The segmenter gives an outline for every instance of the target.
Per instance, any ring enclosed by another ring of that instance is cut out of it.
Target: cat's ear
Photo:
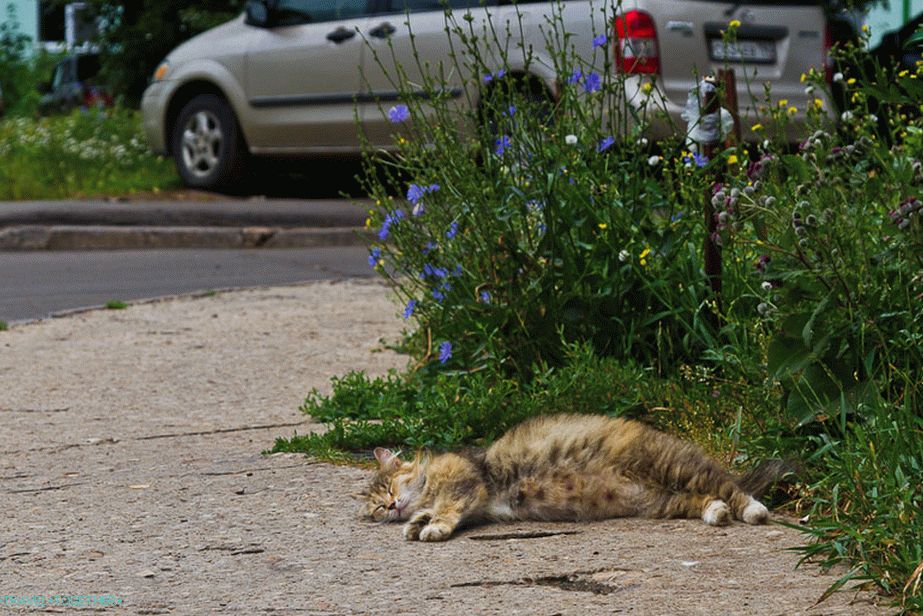
[[[382,470],[392,470],[400,466],[401,463],[399,457],[389,449],[379,447],[374,449],[374,456],[379,463]]]

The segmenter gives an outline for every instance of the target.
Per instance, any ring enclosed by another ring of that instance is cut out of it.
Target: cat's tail
[[[762,461],[753,469],[737,479],[738,486],[745,492],[751,495],[758,500],[762,498],[770,487],[779,483],[793,483],[800,469],[797,464],[788,460],[775,459]]]

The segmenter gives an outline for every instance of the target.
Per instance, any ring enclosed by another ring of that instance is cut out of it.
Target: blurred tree
[[[94,8],[103,25],[100,38],[104,78],[125,103],[134,106],[138,104],[151,75],[158,64],[170,51],[182,42],[210,28],[233,18],[242,11],[245,0],[87,0]]]

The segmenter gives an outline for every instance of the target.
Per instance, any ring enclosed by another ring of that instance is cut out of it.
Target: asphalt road
[[[0,252],[0,319],[9,323],[46,317],[55,312],[104,304],[112,299],[124,301],[227,288],[284,284],[312,280],[372,275],[367,262],[367,250],[362,247],[330,247],[309,249],[209,250],[200,249],[168,250],[52,252]]]

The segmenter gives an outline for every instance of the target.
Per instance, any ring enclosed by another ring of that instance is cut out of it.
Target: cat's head
[[[417,508],[417,503],[426,481],[424,470],[424,459],[420,453],[412,462],[403,462],[396,453],[384,448],[376,448],[374,454],[379,466],[362,496],[364,501],[363,513],[374,521],[385,522],[394,522],[408,519]]]

